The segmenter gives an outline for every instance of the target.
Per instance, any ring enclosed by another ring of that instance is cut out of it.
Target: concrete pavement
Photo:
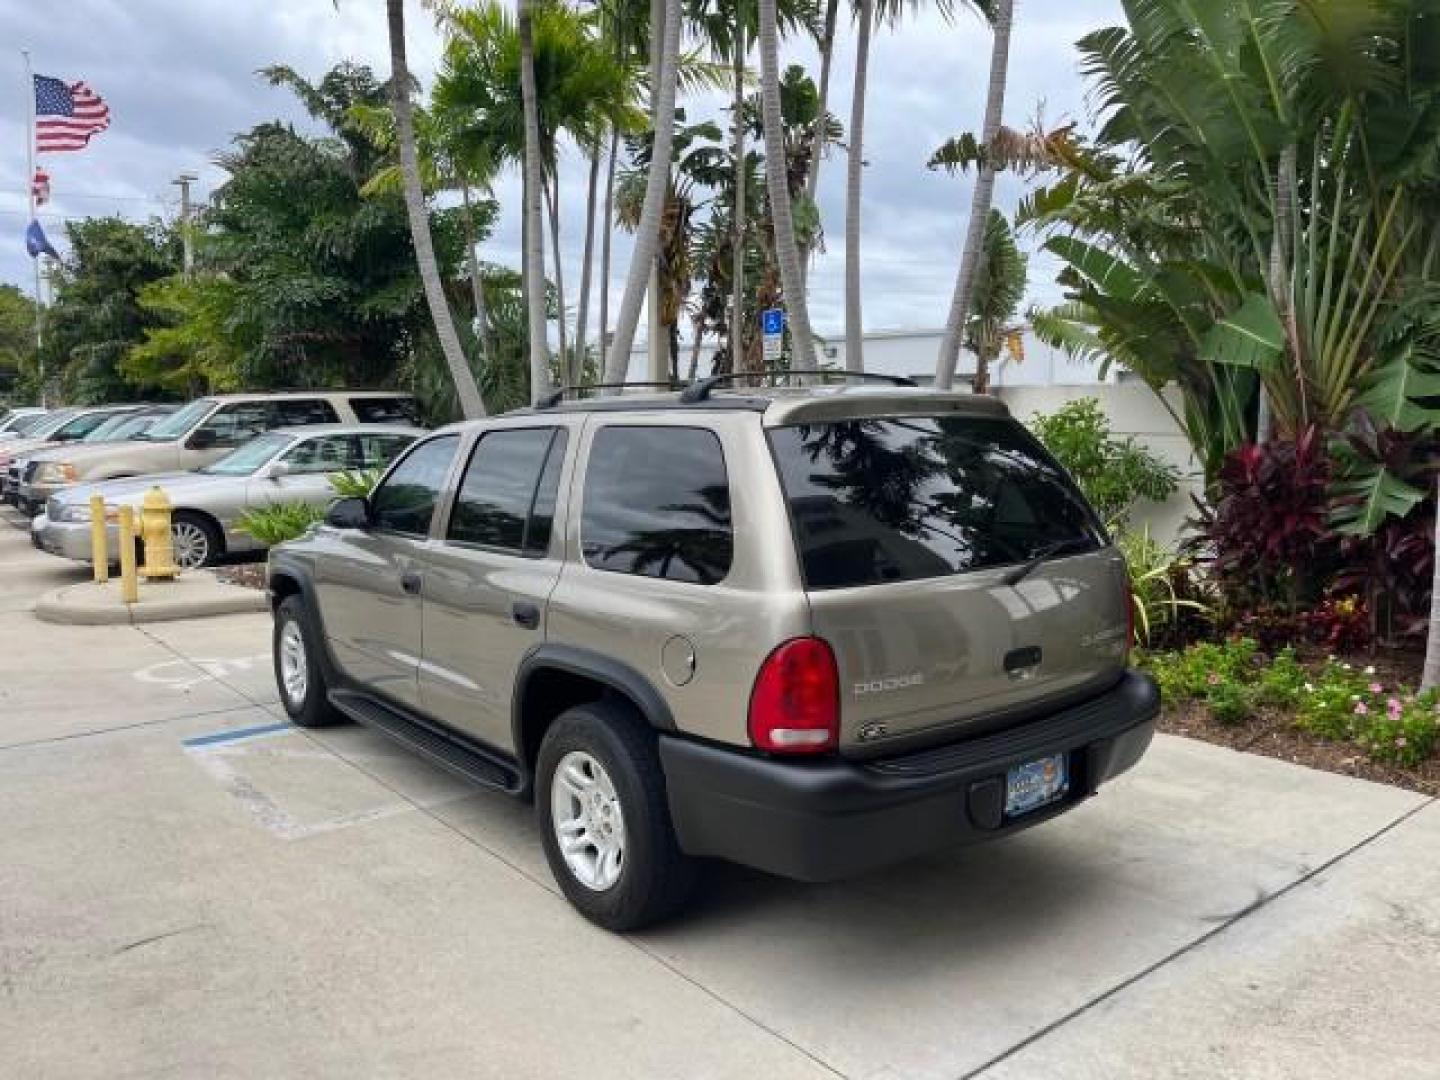
[[[595,930],[568,910],[549,877],[527,807],[471,789],[360,728],[304,733],[283,723],[268,665],[268,618],[254,614],[142,627],[50,627],[25,610],[25,591],[57,572],[0,525],[0,972],[0,1038],[8,1074],[30,1077],[477,1076],[512,1077],[1426,1077],[1440,1074],[1440,1039],[1430,1015],[1440,984],[1440,807],[1414,794],[1164,736],[1139,769],[1072,814],[1001,844],[965,849],[836,886],[806,887],[717,866],[688,919],[625,939]]]

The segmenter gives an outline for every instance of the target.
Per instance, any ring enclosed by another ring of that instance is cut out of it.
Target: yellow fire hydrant
[[[148,580],[174,580],[180,572],[174,563],[171,527],[172,506],[168,498],[160,487],[154,486],[146,492],[142,502],[141,519],[141,532],[144,550],[144,564],[140,574]]]

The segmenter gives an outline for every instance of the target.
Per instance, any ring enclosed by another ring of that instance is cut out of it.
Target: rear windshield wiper
[[[1013,587],[1030,575],[1043,563],[1064,553],[1077,549],[1076,553],[1093,550],[1093,540],[1081,537],[1071,537],[1049,544],[1042,548],[1028,560],[1007,573],[1002,580],[1005,585]]]

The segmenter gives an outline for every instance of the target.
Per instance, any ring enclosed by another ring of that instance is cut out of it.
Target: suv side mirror
[[[362,497],[349,497],[339,499],[331,504],[325,516],[325,523],[330,526],[343,529],[365,529],[371,524],[369,501]]]
[[[201,427],[193,432],[188,441],[187,445],[192,449],[206,449],[214,447],[218,444],[217,432],[212,428]]]

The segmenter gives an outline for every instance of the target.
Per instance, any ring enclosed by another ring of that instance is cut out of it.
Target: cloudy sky
[[[29,48],[36,72],[90,83],[112,106],[112,126],[84,152],[46,155],[55,196],[40,220],[62,251],[65,218],[111,213],[134,219],[176,215],[179,191],[169,181],[180,172],[198,173],[201,199],[223,176],[211,161],[233,136],[262,120],[284,118],[307,130],[313,127],[288,94],[260,83],[255,70],[279,61],[315,78],[339,60],[353,59],[389,70],[382,0],[286,0],[0,0],[0,40],[14,46],[0,57],[0,280],[31,288],[32,268],[22,246],[26,214],[25,137],[27,88],[19,48]],[[968,181],[925,171],[928,154],[953,133],[979,128],[988,63],[989,37],[978,18],[963,13],[952,26],[925,14],[877,35],[871,57],[862,244],[867,328],[931,327],[943,324],[959,256],[970,193]],[[1042,105],[1047,122],[1088,119],[1085,87],[1078,73],[1073,42],[1089,30],[1119,22],[1119,0],[1029,0],[1018,5],[1006,120],[1019,127]],[[832,242],[811,273],[812,320],[823,335],[842,329],[844,159],[827,159],[821,177],[822,212]],[[583,163],[573,154],[561,179],[568,192],[562,228],[567,284],[578,283],[579,235],[583,222]],[[504,216],[483,257],[512,265],[519,264],[518,191],[513,177],[497,188]],[[416,2],[408,4],[411,64],[427,84],[441,47],[431,19]],[[848,26],[840,43],[830,109],[848,120],[854,42]],[[1050,262],[1032,260],[1031,298],[1041,303],[1058,299]],[[1021,185],[1003,178],[996,197],[1001,209],[1013,210]],[[623,238],[618,244],[613,288],[622,289],[629,248]],[[796,46],[785,58],[818,68],[813,49]],[[689,102],[692,118],[716,107],[716,102]]]

